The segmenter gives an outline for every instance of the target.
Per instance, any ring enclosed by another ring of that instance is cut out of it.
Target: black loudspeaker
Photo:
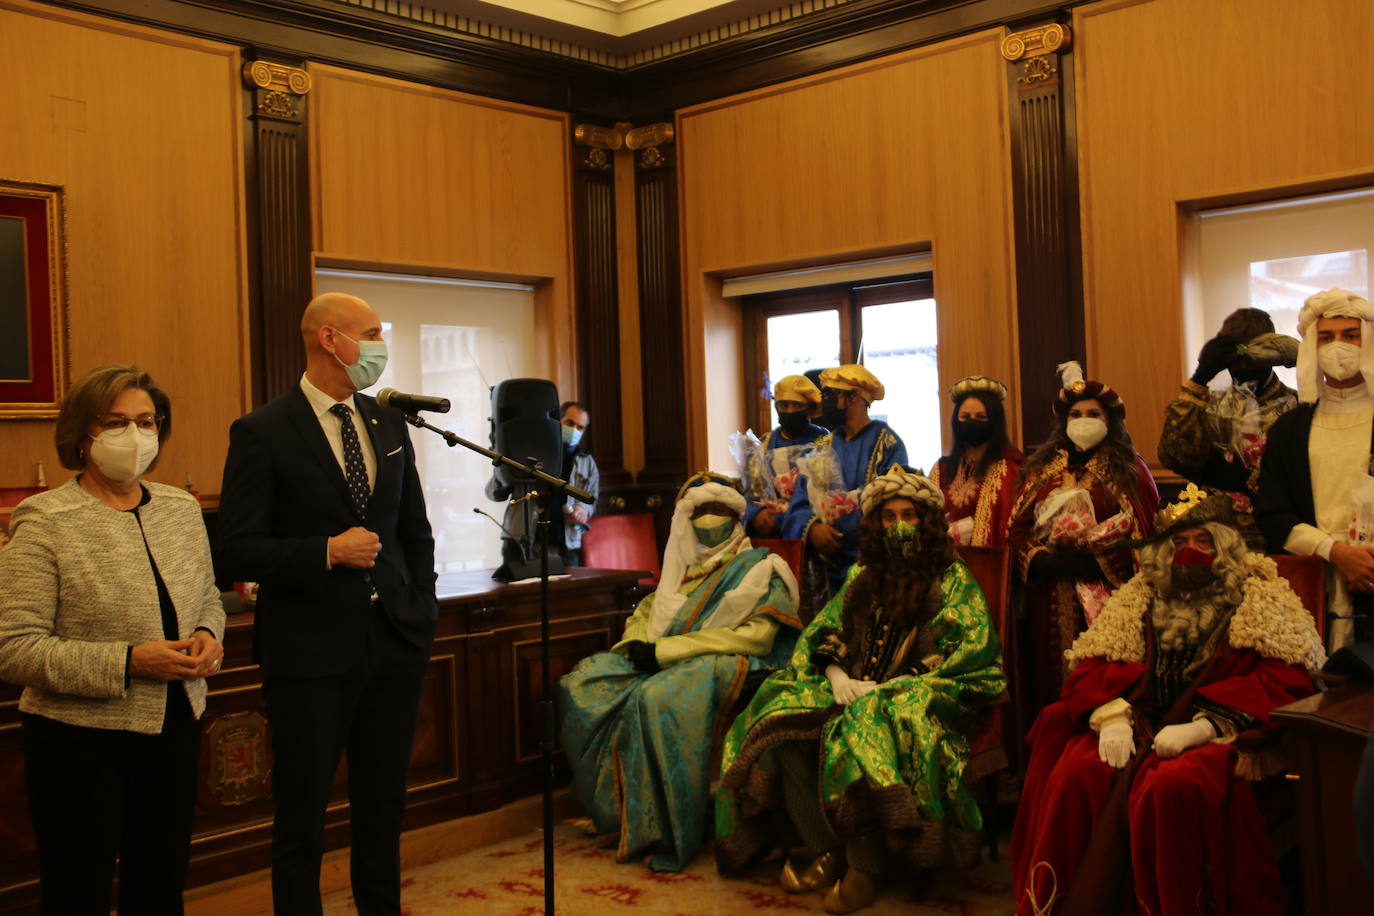
[[[506,380],[498,383],[492,390],[491,416],[493,449],[523,463],[542,462],[542,470],[554,476],[560,476],[562,459],[561,421],[557,388],[551,380],[526,378]],[[495,474],[498,480],[507,487],[524,483],[520,475],[503,465],[497,467]]]

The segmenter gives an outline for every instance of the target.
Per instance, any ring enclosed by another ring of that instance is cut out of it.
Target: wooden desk
[[[490,570],[440,576],[440,616],[421,708],[409,776],[406,829],[488,810],[540,791],[540,668],[538,584],[509,585],[490,579]],[[231,615],[226,630],[224,667],[212,680],[202,731],[199,789],[188,888],[270,866],[271,795],[271,747],[259,670],[251,661],[252,612]],[[578,569],[567,579],[551,582],[551,676],[557,680],[583,658],[618,642],[641,571]],[[37,911],[37,860],[26,804],[24,762],[17,704],[21,688],[0,684],[0,912]],[[349,813],[346,797],[346,765],[340,764],[326,819],[326,848],[347,846]]]
[[[1272,713],[1275,719],[1288,725],[1286,741],[1290,763],[1290,777],[1297,776],[1304,910],[1307,916],[1368,915],[1374,890],[1361,871],[1353,803],[1354,785],[1374,715],[1374,685],[1347,685],[1294,702]]]

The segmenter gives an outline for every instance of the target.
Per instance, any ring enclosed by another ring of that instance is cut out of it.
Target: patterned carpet
[[[709,848],[701,853],[687,870],[678,874],[657,874],[638,864],[616,864],[611,850],[600,848],[577,827],[564,823],[555,827],[556,905],[558,916],[616,916],[620,914],[664,914],[668,916],[746,916],[788,916],[795,913],[824,913],[821,896],[788,896],[777,886],[778,863],[766,863],[745,879],[725,880],[717,875]],[[409,916],[437,916],[441,914],[480,914],[484,916],[543,916],[543,857],[540,832],[535,832],[409,871],[403,877],[403,913]],[[1009,866],[1005,857],[967,872],[939,874],[917,902],[910,887],[889,886],[867,914],[956,914],[960,916],[1001,916],[1011,911]],[[356,912],[347,890],[325,896],[325,913],[331,916]]]

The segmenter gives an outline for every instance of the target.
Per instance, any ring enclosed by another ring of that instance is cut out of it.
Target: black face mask
[[[828,390],[822,392],[820,424],[830,431],[836,431],[845,425],[847,409],[838,405],[839,393]]]
[[[960,419],[954,421],[954,432],[957,439],[962,442],[974,446],[983,445],[991,439],[992,427],[990,420],[966,419]]]
[[[1264,367],[1252,369],[1231,369],[1230,374],[1234,384],[1253,383],[1254,390],[1258,392],[1270,375],[1271,369]]]
[[[783,432],[790,436],[796,436],[807,430],[810,425],[810,419],[809,412],[805,410],[790,412],[777,411],[779,425]]]

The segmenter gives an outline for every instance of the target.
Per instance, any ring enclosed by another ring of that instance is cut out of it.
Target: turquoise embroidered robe
[[[616,838],[618,862],[644,858],[656,871],[678,871],[691,861],[710,827],[712,765],[731,711],[750,672],[775,670],[788,662],[800,628],[791,594],[776,572],[753,615],[734,629],[701,627],[723,595],[740,583],[749,569],[768,554],[765,548],[751,548],[709,569],[689,568],[681,590],[688,598],[657,644],[662,671],[646,675],[615,650],[586,658],[558,684],[562,743],[572,768],[572,792],[599,835]],[[647,596],[627,625],[626,639],[643,639],[654,595]]]

